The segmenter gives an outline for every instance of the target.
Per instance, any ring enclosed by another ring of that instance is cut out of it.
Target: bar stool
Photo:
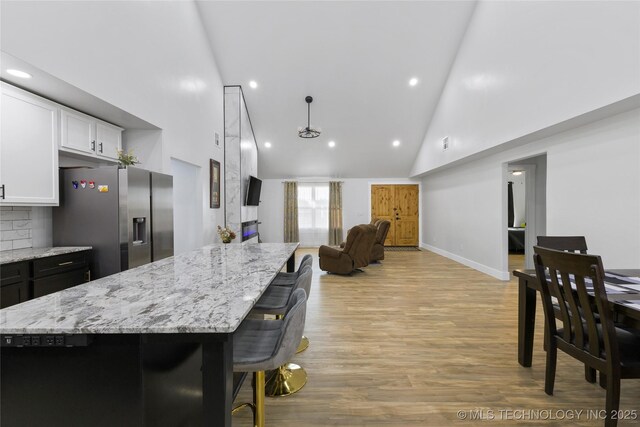
[[[284,364],[293,357],[298,343],[301,338],[304,327],[306,312],[306,292],[302,289],[296,289],[292,294],[283,320],[263,320],[245,319],[233,335],[233,348],[234,372],[253,372],[253,403],[244,403],[233,409],[232,414],[247,406],[252,408],[255,427],[264,427],[265,423],[264,403],[265,393],[265,371],[274,369]]]
[[[290,298],[297,289],[304,289],[307,296],[309,294],[312,277],[312,271],[310,266],[306,265],[302,269],[301,273],[293,286],[269,286],[262,296],[255,305],[252,311],[255,314],[261,314],[276,315],[277,318],[281,318],[289,303]],[[297,364],[291,363],[287,363],[275,370],[267,373],[266,386],[266,395],[272,397],[290,395],[300,390],[307,383],[307,374],[305,370]]]
[[[298,269],[296,272],[287,273],[281,272],[277,274],[276,278],[272,281],[271,286],[293,286],[295,282],[303,270],[307,266],[312,269],[313,258],[311,254],[306,254],[302,259]],[[304,334],[299,345],[296,353],[300,353],[306,350],[310,343],[308,338]],[[307,297],[308,299],[309,295],[308,293]]]
[[[313,260],[312,255],[308,254],[302,258],[298,270],[295,272],[279,272],[276,276],[271,283],[271,285],[282,286],[293,286],[305,266],[311,267]]]

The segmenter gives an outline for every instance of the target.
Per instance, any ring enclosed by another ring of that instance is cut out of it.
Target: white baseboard
[[[509,272],[504,272],[487,266],[441,249],[424,243],[420,241],[420,247],[450,259],[474,269],[503,281],[509,281],[511,277]]]

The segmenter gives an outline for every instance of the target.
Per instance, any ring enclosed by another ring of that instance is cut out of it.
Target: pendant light
[[[298,137],[306,139],[315,138],[321,135],[321,130],[317,128],[312,128],[310,125],[310,106],[313,99],[311,96],[304,97],[308,107],[308,123],[306,127],[302,127],[298,129]]]

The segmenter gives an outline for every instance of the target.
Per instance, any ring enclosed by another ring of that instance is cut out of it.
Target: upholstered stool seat
[[[263,320],[245,319],[233,335],[233,372],[254,372],[253,391],[253,404],[244,404],[233,410],[235,411],[245,406],[252,407],[254,415],[254,425],[258,427],[264,427],[265,423],[264,408],[265,386],[265,371],[278,368],[293,357],[301,337],[304,327],[306,312],[306,294],[304,289],[296,289],[292,294],[282,320]]]
[[[295,290],[294,287],[276,286],[269,286],[265,291],[251,311],[255,314],[280,314],[285,311],[293,291]]]
[[[265,291],[254,307],[251,313],[258,314],[274,315],[278,317],[282,316],[286,309],[294,292],[298,289],[304,289],[306,295],[309,295],[312,277],[312,270],[310,265],[303,265],[294,286],[282,286],[270,285]],[[298,365],[293,363],[288,363],[278,367],[276,370],[267,373],[266,388],[266,394],[271,397],[288,395],[298,391],[306,384],[307,376],[306,371]],[[296,348],[298,349],[302,343],[302,337]]]
[[[301,273],[305,266],[312,266],[313,259],[311,255],[307,254],[302,259],[298,269],[296,272],[282,272],[278,273],[271,283],[271,285],[280,286],[293,286]]]

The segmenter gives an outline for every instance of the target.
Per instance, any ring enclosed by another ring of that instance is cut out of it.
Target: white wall
[[[546,196],[546,235],[585,235],[590,253],[602,255],[605,268],[634,268],[640,265],[640,151],[640,109],[635,109],[537,141],[458,166],[430,174],[423,178],[423,246],[502,279],[508,279],[508,268],[506,256],[506,189],[507,163],[545,153],[547,157]]]
[[[284,224],[284,192],[282,179],[262,179],[260,202],[258,209],[260,239],[264,242],[273,243],[284,242],[283,230]]]
[[[194,3],[190,2],[25,2],[2,2],[1,25],[1,49],[6,52],[162,129],[161,151],[157,146],[151,154],[155,170],[159,163],[163,172],[171,173],[171,157],[194,164],[207,171],[210,158],[224,162],[223,150],[214,146],[214,131],[223,132],[223,107],[222,82]],[[223,209],[211,210],[208,206],[208,174],[202,173],[197,180],[182,187],[175,187],[173,192],[200,193],[201,207],[196,214],[203,231],[194,241],[179,243],[185,236],[176,234],[176,245],[185,244],[189,246],[212,242],[215,236],[215,226],[224,223]],[[156,160],[157,152],[161,152],[161,161]]]
[[[410,175],[416,176],[471,155],[640,93],[640,2],[593,1],[589,2],[481,1],[477,6]],[[441,149],[441,139],[446,136],[450,138],[449,150]]]
[[[195,194],[191,192],[179,191],[174,191],[174,253],[178,254],[192,250],[199,247],[199,237],[202,233],[202,227],[201,218],[198,214],[199,212],[197,208],[203,203],[199,193]],[[171,167],[173,175],[173,183],[176,188],[188,188],[191,183],[198,181],[203,171],[201,167],[175,159],[171,159]],[[182,238],[177,239],[178,235]]]
[[[369,223],[371,206],[370,193],[370,187],[374,184],[417,184],[421,185],[421,181],[402,178],[365,178],[357,179],[299,178],[298,182],[327,182],[331,180],[338,180],[343,181],[343,226],[346,238],[346,231],[355,225]],[[283,179],[264,179],[262,184],[261,201],[259,208],[260,235],[263,242],[283,242],[283,236],[284,200]],[[420,209],[419,214],[422,218],[422,189],[420,189]],[[297,180],[292,178],[286,180]]]

